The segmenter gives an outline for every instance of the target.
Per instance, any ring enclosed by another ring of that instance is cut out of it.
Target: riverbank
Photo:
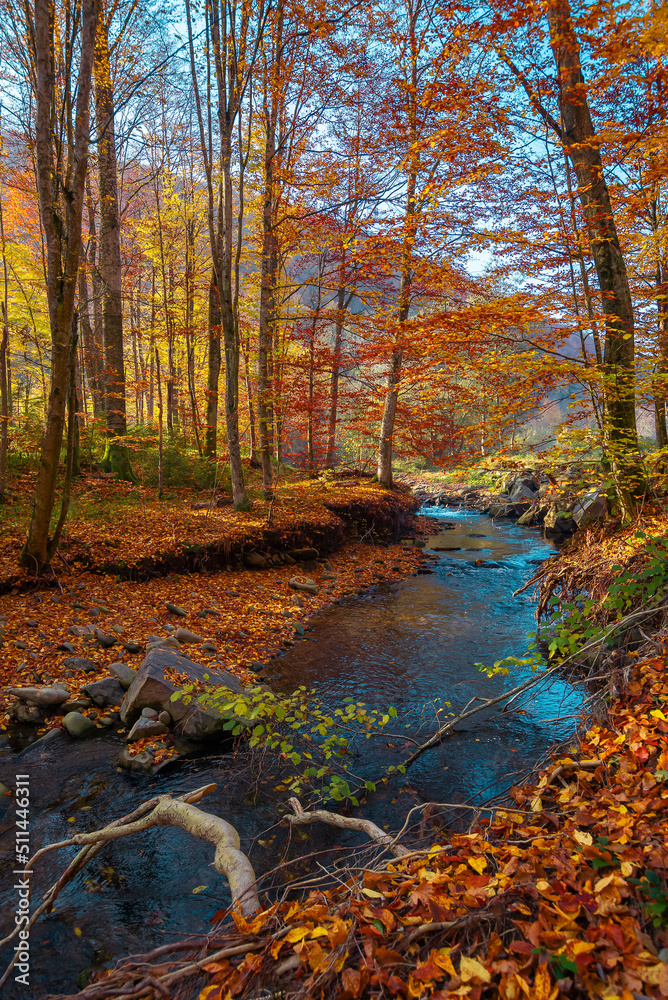
[[[447,836],[447,841],[351,877],[345,884],[266,911],[251,922],[235,917],[235,929],[215,960],[201,963],[210,976],[200,1000],[221,1000],[240,991],[284,990],[288,996],[335,996],[343,1000],[384,995],[447,1000],[456,997],[549,1000],[581,997],[638,1000],[668,996],[668,914],[666,816],[668,805],[668,714],[668,654],[663,651],[636,664],[622,692],[611,695],[606,716],[589,727],[568,755],[555,758],[534,783],[513,789],[511,805],[495,810],[464,835]],[[223,953],[244,941],[244,958]]]
[[[117,725],[120,717],[113,703],[98,704],[83,690],[98,682],[120,674],[119,665],[136,670],[149,642],[162,636],[201,667],[227,671],[244,684],[257,683],[266,664],[280,652],[303,640],[310,615],[349,594],[360,593],[384,580],[399,580],[415,572],[424,558],[419,550],[395,543],[401,532],[409,528],[417,505],[407,490],[386,491],[369,481],[345,480],[345,495],[335,486],[312,481],[290,484],[267,511],[242,514],[226,509],[215,511],[218,516],[206,529],[211,532],[206,558],[212,565],[219,556],[223,569],[159,575],[157,567],[184,560],[182,547],[193,544],[188,519],[182,524],[170,550],[159,548],[160,539],[154,541],[152,576],[140,582],[105,573],[105,562],[97,563],[97,572],[81,568],[74,560],[56,580],[32,581],[26,576],[8,593],[0,594],[0,726],[4,730],[14,722],[37,724],[37,735],[62,724],[62,716],[72,709],[101,728]],[[63,708],[19,702],[7,689],[48,687],[65,685],[68,696]],[[108,540],[122,542],[128,558],[133,524],[116,522]],[[90,524],[75,520],[70,533],[83,537]],[[146,749],[139,740],[133,751]],[[162,759],[171,755],[161,747]],[[211,512],[196,512],[203,519]]]

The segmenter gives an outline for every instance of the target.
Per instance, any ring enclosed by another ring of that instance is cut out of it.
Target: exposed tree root
[[[404,847],[396,843],[396,839],[386,833],[372,821],[353,817],[345,817],[339,814],[324,810],[305,811],[296,797],[291,797],[289,801],[295,815],[286,815],[285,819],[292,826],[308,825],[321,822],[342,829],[348,829],[362,832],[381,845],[387,848],[397,857],[402,857],[411,853]]]
[[[81,850],[56,882],[46,892],[41,903],[33,913],[27,925],[22,924],[0,942],[0,948],[18,936],[20,929],[29,930],[43,913],[50,911],[55,900],[61,891],[109,841],[144,831],[156,826],[177,826],[194,836],[214,844],[216,848],[214,863],[218,871],[228,879],[233,904],[244,917],[253,916],[260,908],[254,871],[248,859],[239,849],[240,843],[236,830],[223,819],[196,808],[194,804],[216,788],[216,784],[209,784],[174,799],[167,795],[156,796],[141,805],[131,813],[96,831],[80,834],[41,849],[27,862],[24,874],[29,881],[39,860],[49,852],[74,845],[83,845]],[[0,980],[0,987],[5,983],[17,960],[18,952]],[[123,993],[127,997],[136,995]]]

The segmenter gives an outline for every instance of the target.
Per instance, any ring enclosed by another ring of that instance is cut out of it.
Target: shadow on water
[[[365,777],[378,778],[381,766],[402,760],[412,748],[406,739],[432,733],[436,711],[458,711],[474,696],[489,697],[523,680],[523,673],[489,679],[473,665],[525,652],[525,634],[533,628],[534,605],[529,595],[510,596],[554,550],[534,532],[471,513],[429,509],[427,513],[444,524],[427,542],[427,551],[439,552],[433,573],[379,586],[314,616],[307,639],[273,662],[266,675],[275,688],[290,691],[302,683],[333,705],[350,695],[380,709],[394,704],[399,716],[390,735],[365,741],[354,770]],[[36,925],[31,936],[31,988],[10,984],[2,996],[38,998],[48,992],[74,992],[82,970],[163,944],[186,932],[205,932],[214,913],[229,904],[226,887],[212,866],[211,846],[168,827],[109,845],[58,899],[55,911]],[[277,826],[275,781],[264,775],[259,785],[240,756],[214,754],[183,762],[172,771],[152,778],[116,770],[115,758],[124,741],[122,735],[106,733],[83,743],[64,736],[18,760],[12,743],[0,749],[0,777],[13,786],[14,773],[30,773],[31,807],[31,849],[98,826],[130,811],[142,800],[162,792],[180,793],[213,780],[219,785],[203,806],[222,815],[236,826],[258,874],[293,856],[355,840],[318,827],[286,847],[286,831]],[[574,731],[580,698],[563,680],[555,679],[547,690],[523,705],[524,714],[477,715],[467,728],[419,758],[409,772],[363,806],[363,815],[396,828],[409,807],[419,801],[476,802],[505,789],[555,743]],[[0,799],[2,934],[13,925],[16,898],[13,849],[13,800]],[[48,860],[35,886],[42,892],[76,853],[73,847]]]

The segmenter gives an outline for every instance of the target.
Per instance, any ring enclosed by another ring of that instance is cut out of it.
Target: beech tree
[[[85,0],[75,5],[67,0],[56,10],[50,0],[36,0],[24,7],[24,26],[28,45],[30,82],[35,106],[34,141],[40,211],[46,247],[46,282],[51,332],[51,369],[46,424],[36,482],[31,520],[21,563],[40,573],[51,560],[59,541],[59,531],[49,537],[50,522],[55,502],[58,469],[68,395],[68,379],[76,346],[76,329],[73,323],[81,242],[81,228],[89,143],[89,107],[96,31],[99,17],[99,0]]]

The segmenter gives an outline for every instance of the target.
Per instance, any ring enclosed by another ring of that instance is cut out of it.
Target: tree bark
[[[205,454],[210,458],[215,459],[217,451],[217,438],[219,387],[219,381],[221,365],[221,319],[220,304],[216,282],[215,270],[211,276],[209,288],[208,317],[208,352],[207,375]]]
[[[553,0],[547,9],[551,46],[558,74],[560,114],[563,125],[561,137],[576,174],[579,187],[578,192],[586,222],[588,238],[598,277],[605,323],[605,339],[603,365],[604,391],[604,423],[605,443],[614,471],[621,505],[627,515],[632,514],[634,505],[645,493],[645,476],[638,447],[635,406],[634,318],[628,275],[616,228],[608,187],[604,175],[599,139],[592,122],[581,65],[579,44],[573,25],[569,0]]]
[[[36,482],[31,521],[21,559],[23,564],[40,573],[49,562],[49,526],[55,500],[56,482],[66,409],[70,344],[81,242],[81,226],[89,140],[89,106],[96,30],[99,16],[99,0],[82,0],[75,121],[71,121],[73,81],[68,75],[65,80],[67,93],[61,106],[59,90],[56,86],[56,56],[59,52],[60,38],[56,40],[54,7],[48,0],[35,0],[34,12],[26,5],[26,34],[30,41],[29,54],[35,76],[35,149],[40,215],[46,242],[46,283],[51,334],[51,375],[46,424]],[[61,147],[59,136],[51,129],[54,106],[57,118],[63,115],[69,119],[67,148]],[[69,69],[76,60],[66,59],[62,63]],[[65,45],[72,46],[72,38],[66,38]]]
[[[114,97],[109,58],[108,24],[101,18],[96,39],[94,68],[96,120],[100,208],[99,251],[99,271],[102,281],[102,311],[105,365],[105,418],[107,432],[114,436],[124,436],[127,431],[123,342],[122,279],[114,113]]]

